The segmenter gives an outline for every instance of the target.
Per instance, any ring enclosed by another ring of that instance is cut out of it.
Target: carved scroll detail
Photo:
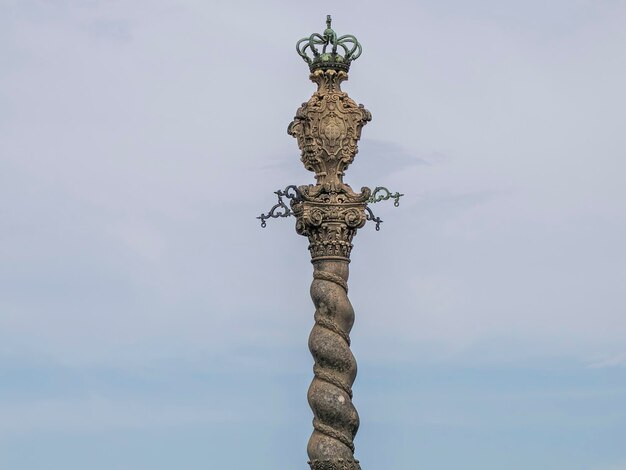
[[[306,169],[315,172],[318,183],[330,182],[336,184],[342,182],[345,170],[353,161],[358,151],[357,143],[360,138],[362,127],[371,120],[371,113],[351,99],[340,87],[340,83],[349,77],[345,71],[328,69],[330,70],[315,70],[310,76],[311,80],[318,84],[318,89],[307,103],[303,103],[297,111],[294,119],[288,128],[288,133],[296,138],[301,152],[301,159]]]

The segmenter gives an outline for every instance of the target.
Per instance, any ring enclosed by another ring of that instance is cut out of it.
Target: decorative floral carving
[[[362,227],[367,221],[366,205],[371,193],[368,188],[362,188],[362,193],[356,193],[347,185],[326,183],[313,186],[303,186],[299,188],[300,198],[291,200],[291,209],[297,220],[296,225],[296,230],[300,235],[307,236],[310,242],[309,249],[313,261],[324,259],[349,259],[352,247],[352,240],[356,233],[357,229]]]
[[[348,78],[346,71],[329,69],[325,70],[319,69],[310,74],[310,79],[318,84],[318,89],[307,103],[303,103],[297,111],[294,119],[288,128],[288,133],[296,138],[301,152],[301,159],[306,169],[315,172],[318,183],[342,183],[345,170],[353,161],[358,151],[357,143],[360,137],[362,127],[371,120],[371,114],[363,106],[359,105],[340,89],[340,83]]]

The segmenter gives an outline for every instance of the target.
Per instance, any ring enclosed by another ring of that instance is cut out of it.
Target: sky
[[[0,470],[304,469],[312,415],[305,399],[313,364],[306,345],[314,310],[308,293],[312,273],[306,239],[295,234],[293,219],[271,220],[263,230],[255,217],[273,206],[275,189],[314,181],[301,164],[297,144],[285,131],[297,108],[315,89],[294,46],[298,39],[323,30],[328,13],[338,34],[355,34],[364,47],[343,89],[373,113],[345,180],[355,188],[383,186],[405,194],[398,208],[382,203],[373,208],[384,221],[379,232],[366,225],[354,239],[349,294],[357,315],[351,345],[359,365],[354,401],[362,419],[355,450],[365,469],[428,470],[626,470],[626,461],[626,93],[626,2],[617,0],[344,2],[115,0],[0,0]]]

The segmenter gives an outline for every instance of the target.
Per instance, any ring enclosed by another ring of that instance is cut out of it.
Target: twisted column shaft
[[[345,65],[337,68],[327,66],[312,69],[310,77],[319,87],[308,102],[302,104],[288,128],[288,133],[296,138],[301,152],[301,161],[308,170],[315,172],[316,185],[298,186],[298,193],[291,201],[291,208],[296,219],[296,232],[309,238],[309,249],[314,267],[314,279],[311,286],[311,296],[316,308],[314,326],[309,338],[309,347],[314,359],[314,378],[308,390],[308,400],[314,415],[314,430],[307,447],[311,470],[360,470],[360,465],[354,458],[354,438],[359,426],[359,417],[352,403],[352,387],[357,371],[356,361],[350,350],[349,334],[354,322],[354,312],[347,296],[348,267],[352,246],[352,239],[367,220],[366,208],[371,194],[370,188],[363,187],[359,194],[343,182],[344,173],[356,156],[362,127],[371,120],[371,114],[341,90],[340,84],[349,77]]]
[[[308,400],[314,415],[313,425],[314,430],[307,447],[311,470],[360,470],[360,465],[354,458],[354,445],[353,441],[359,426],[359,416],[352,402],[352,388],[357,372],[357,363],[351,351],[349,334],[354,322],[354,311],[347,295],[347,283],[349,272],[349,260],[314,260],[314,277],[311,287],[311,296],[315,306],[315,323],[309,338],[309,347],[314,359],[314,378],[308,390]]]

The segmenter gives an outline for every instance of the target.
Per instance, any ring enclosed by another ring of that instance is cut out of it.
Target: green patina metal
[[[397,207],[399,206],[399,198],[405,195],[398,192],[392,194],[387,188],[383,187],[376,187],[372,193],[371,197],[369,198],[368,203],[376,203],[380,202],[384,200],[394,199],[394,206]]]
[[[331,15],[327,15],[326,28],[323,34],[315,33],[298,41],[296,45],[297,52],[309,66],[311,71],[318,69],[331,69],[348,71],[352,61],[357,59],[361,55],[362,47],[354,35],[345,35],[338,37],[336,33],[331,27],[332,20]],[[309,50],[313,57],[309,57]],[[337,51],[341,48],[343,53]],[[317,46],[321,46],[321,50]]]

